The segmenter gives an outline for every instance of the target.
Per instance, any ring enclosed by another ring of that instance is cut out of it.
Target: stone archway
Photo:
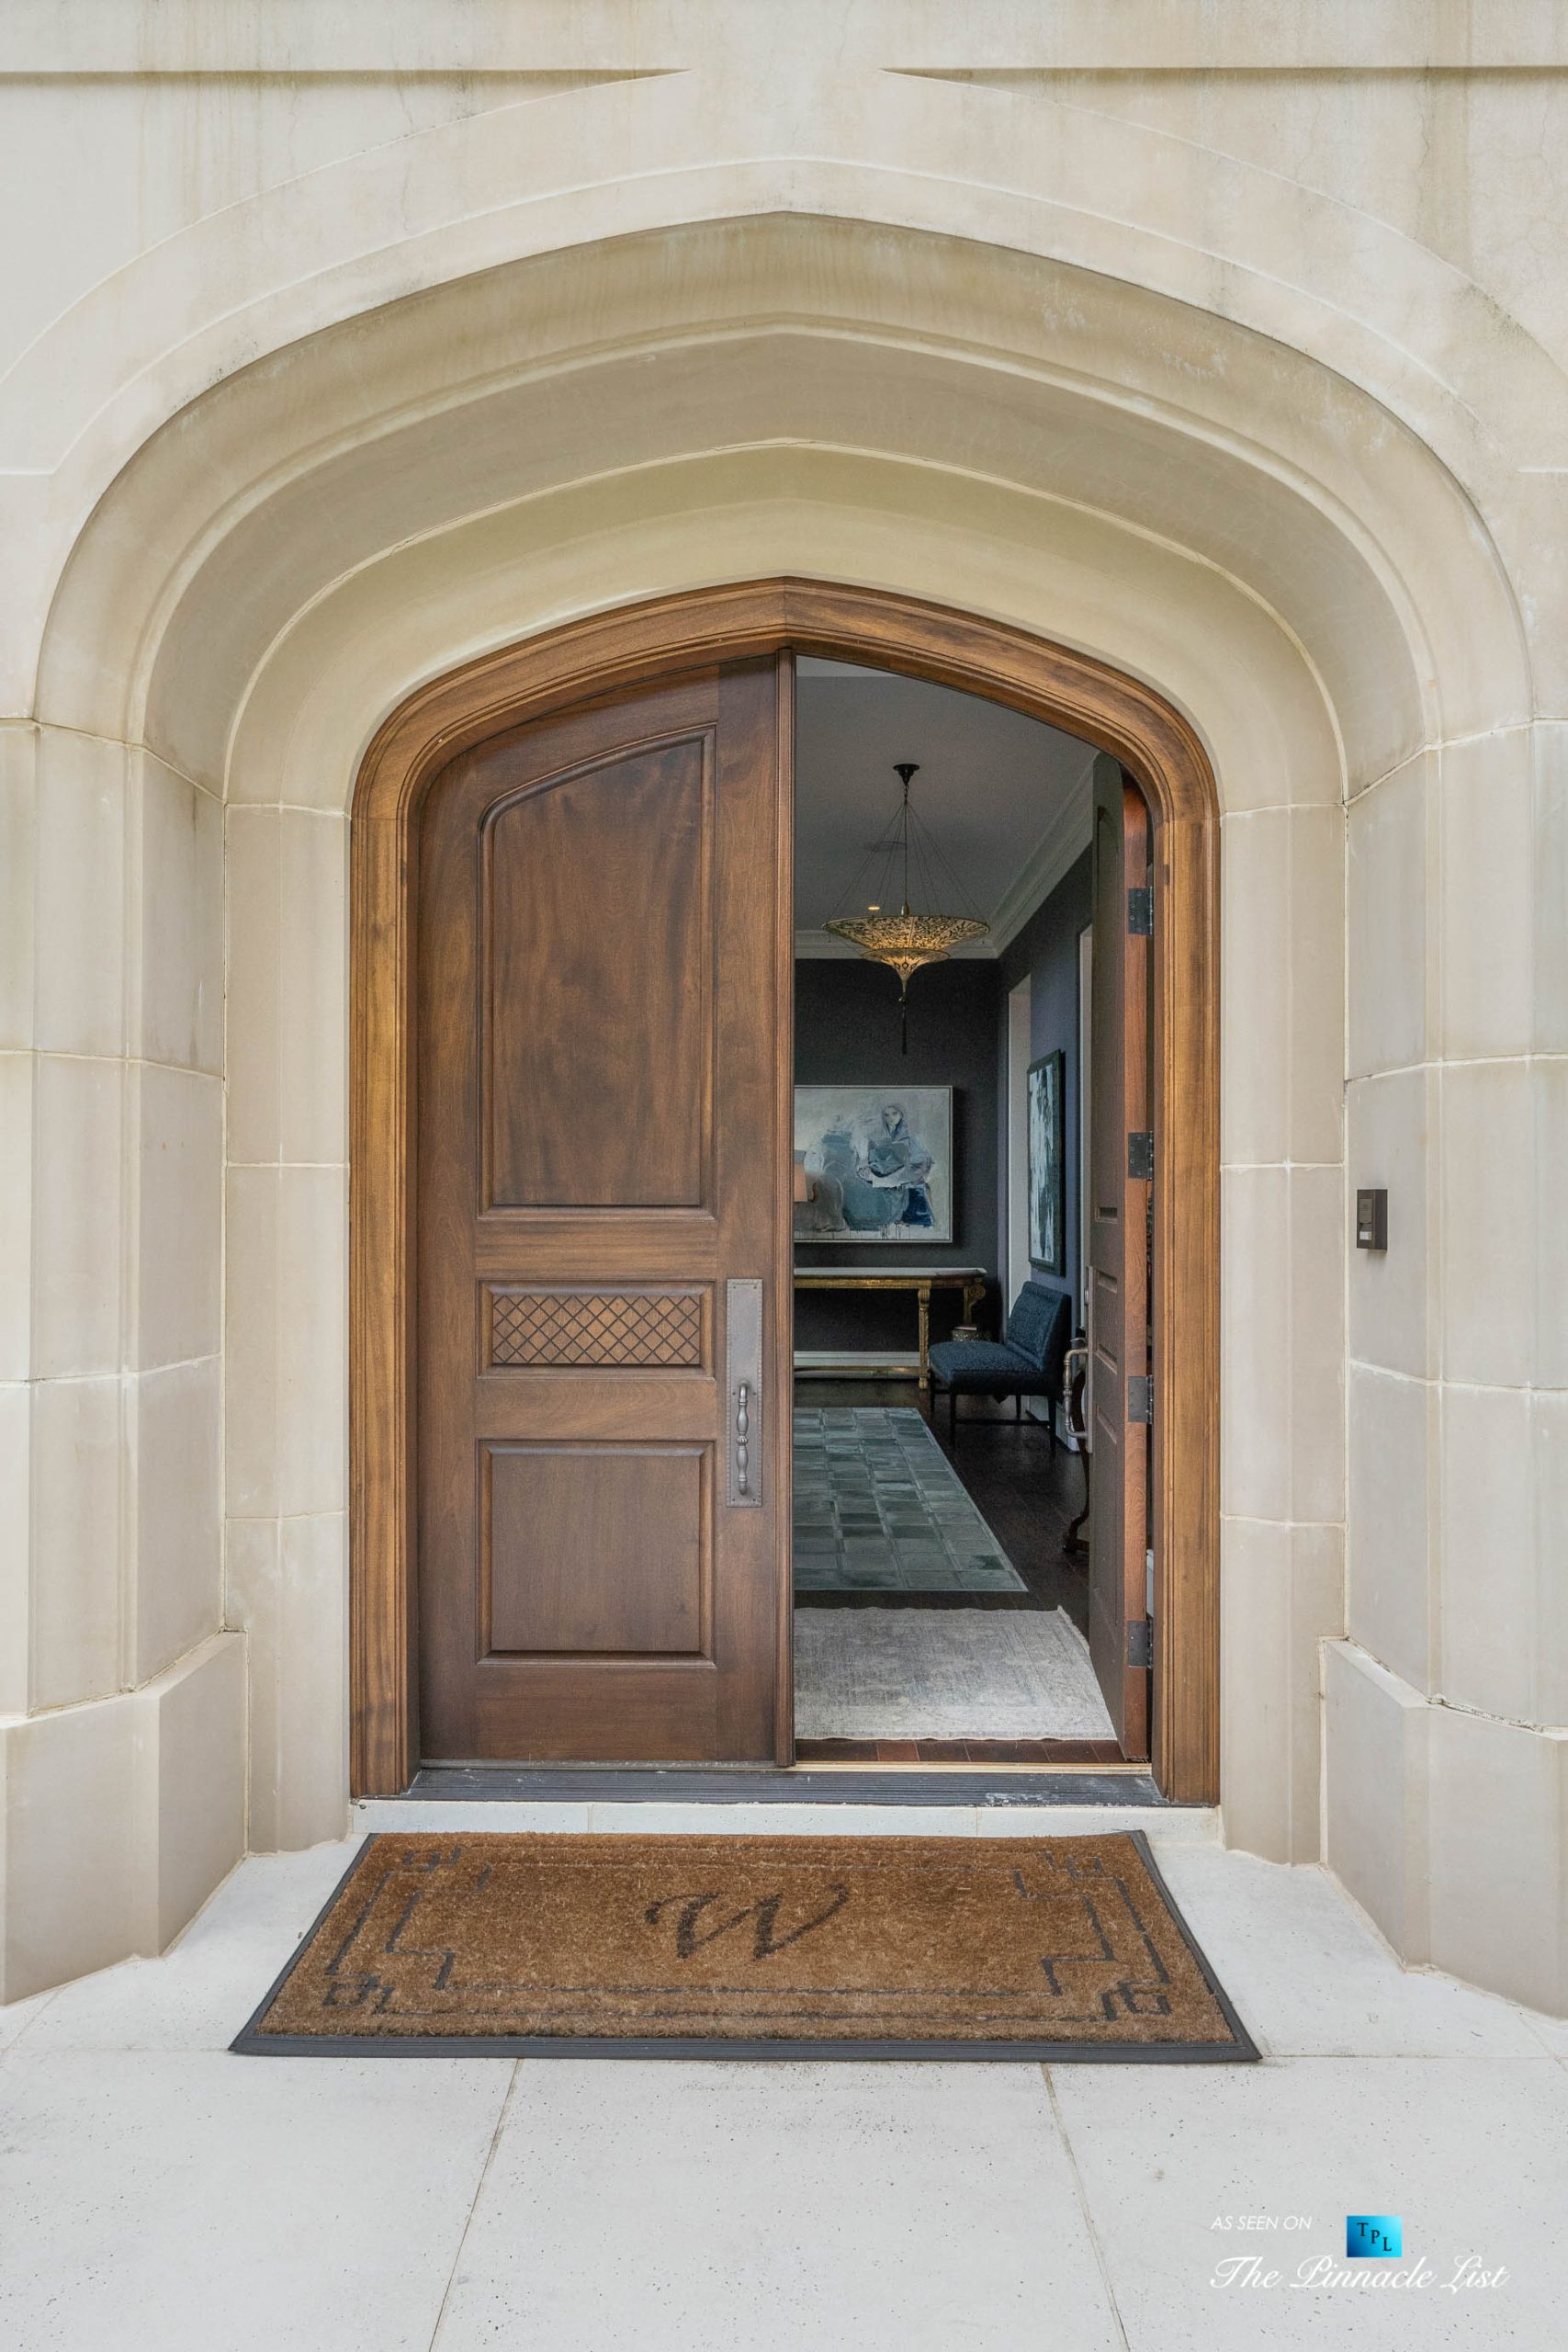
[[[1350,870],[1404,888],[1455,738],[1472,768],[1528,731],[1532,698],[1513,586],[1462,489],[1428,446],[1320,359],[1131,281],[927,230],[759,215],[515,259],[311,335],[219,382],[138,449],[77,535],[44,632],[35,729],[40,772],[70,755],[167,774],[222,810],[228,836],[227,1142],[189,1180],[203,1235],[226,1170],[227,1594],[206,1528],[201,1604],[220,1650],[192,1655],[209,1698],[180,1717],[233,1754],[249,1724],[252,1842],[309,1843],[344,1818],[345,1260],[346,798],[368,741],[412,691],[486,654],[608,608],[758,575],[813,575],[960,605],[1147,682],[1202,741],[1224,808],[1222,1534],[1226,1567],[1221,1788],[1230,1838],[1281,1860],[1322,1852],[1320,1652],[1345,1632],[1346,1435],[1343,1259],[1345,826],[1371,855]],[[1403,1889],[1421,1845],[1428,1719],[1418,1681],[1381,1676],[1375,1654],[1396,1613],[1369,1583],[1363,1640],[1331,1646],[1346,1875],[1408,1952],[1431,1949]],[[1438,1188],[1451,1147],[1392,1085],[1381,1041],[1350,1104]],[[168,1813],[177,1890],[219,1868],[229,1830],[202,1838]],[[124,1281],[152,1295],[161,1270],[131,1216]],[[1371,1381],[1384,1378],[1379,1306],[1354,1292]],[[1483,1356],[1461,1331],[1481,1378],[1515,1378],[1517,1341]],[[203,940],[221,934],[223,876],[204,865]],[[50,1738],[87,1738],[97,1702],[49,1721]],[[1483,919],[1467,902],[1443,910],[1442,952]],[[171,1546],[148,1540],[145,1577],[167,1580]],[[311,1349],[288,1344],[304,1301],[313,1316]],[[1349,1538],[1379,1523],[1352,1496]],[[1469,1719],[1448,1709],[1438,1728],[1457,1743]]]

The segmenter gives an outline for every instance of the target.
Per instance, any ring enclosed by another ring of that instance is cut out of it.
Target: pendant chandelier
[[[924,966],[946,958],[953,947],[984,936],[991,926],[975,915],[935,912],[942,888],[950,895],[950,903],[962,902],[963,896],[945,860],[910,805],[910,785],[919,764],[906,762],[894,765],[902,787],[901,805],[886,831],[871,850],[839,904],[857,899],[868,876],[875,870],[876,892],[862,916],[834,915],[826,921],[825,930],[857,945],[863,958],[886,965],[898,975],[900,985],[901,1052],[908,1052],[908,989],[910,977]],[[911,905],[911,869],[916,891],[931,910],[918,913]],[[892,890],[899,894],[898,911],[888,910]]]

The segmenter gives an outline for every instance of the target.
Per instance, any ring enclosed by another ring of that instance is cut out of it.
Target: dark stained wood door
[[[422,1753],[429,1759],[787,1760],[789,1737],[789,1137],[790,667],[787,658],[720,668],[531,725],[461,755],[433,785],[420,822],[416,1411]]]
[[[1140,1759],[1148,1754],[1151,1624],[1146,1612],[1149,1473],[1149,827],[1146,805],[1113,759],[1102,754],[1094,764],[1094,797],[1089,1319],[1091,1483],[1089,1645],[1093,1663],[1124,1756]]]

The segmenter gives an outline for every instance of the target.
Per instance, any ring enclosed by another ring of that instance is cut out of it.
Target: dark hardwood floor
[[[807,1592],[797,1596],[797,1607],[1036,1610],[1061,1607],[1086,1634],[1088,1622],[1087,1555],[1070,1555],[1062,1549],[1067,1527],[1083,1505],[1083,1463],[1059,1444],[1054,1456],[1044,1425],[1012,1419],[1013,1406],[964,1396],[959,1400],[956,1445],[948,1443],[945,1401],[931,1424],[933,1434],[1028,1588],[1026,1593]],[[795,1403],[810,1407],[919,1406],[921,1394],[913,1381],[801,1379],[795,1383]]]
[[[1017,1767],[1066,1766],[1102,1768],[1122,1766],[1124,1760],[1118,1742],[1066,1739],[974,1740],[797,1740],[795,1747],[796,1763],[822,1766],[889,1765]]]

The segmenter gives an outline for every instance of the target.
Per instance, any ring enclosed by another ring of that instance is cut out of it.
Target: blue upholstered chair
[[[1065,1362],[1071,1337],[1071,1295],[1032,1281],[1023,1284],[1008,1319],[1002,1342],[947,1340],[930,1348],[930,1365],[934,1385],[948,1392],[950,1442],[955,1439],[957,1398],[960,1393],[988,1395],[999,1400],[1011,1394],[1016,1399],[1017,1418],[1022,1419],[1022,1399],[1027,1396],[1043,1396],[1055,1402],[1061,1393]],[[1048,1424],[1053,1450],[1056,1444],[1054,1414]]]

